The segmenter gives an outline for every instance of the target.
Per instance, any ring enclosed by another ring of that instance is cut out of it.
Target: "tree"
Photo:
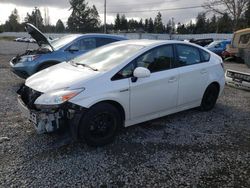
[[[180,34],[187,34],[188,33],[187,30],[186,26],[183,24],[182,25],[179,21],[177,28],[177,33]]]
[[[209,27],[208,28],[208,32],[211,33],[218,33],[218,26],[217,19],[216,15],[213,15],[213,16],[209,22],[208,23]]]
[[[196,21],[195,33],[199,34],[202,33],[207,33],[207,29],[206,18],[206,14],[204,13],[199,13],[196,19],[197,23]]]
[[[232,19],[233,23],[233,28],[234,30],[238,29],[239,21],[242,16],[247,8],[247,7],[249,0],[209,0],[205,3],[204,4],[204,8],[216,14],[220,14],[218,15],[223,16],[226,14]]]
[[[25,22],[28,22],[34,25],[38,28],[42,28],[44,26],[43,21],[43,17],[42,19],[41,13],[39,9],[40,8],[34,7],[36,8],[32,11],[31,16],[28,12],[27,15],[25,18]]]
[[[164,31],[164,27],[162,21],[162,16],[160,12],[159,11],[156,17],[155,16],[154,24],[155,32],[158,33],[163,33]]]
[[[246,26],[249,27],[250,27],[250,0],[248,2],[247,9],[244,16],[246,22]]]
[[[147,19],[145,19],[144,29],[147,33],[148,32],[149,22],[149,20]]]
[[[14,32],[20,31],[21,27],[20,29],[19,18],[19,17],[17,9],[15,8],[12,12],[10,16],[9,15],[9,19],[5,22],[4,30],[7,31],[13,32],[16,31]]]
[[[121,23],[120,16],[121,15],[117,14],[115,20],[115,25],[114,26],[116,31],[118,31],[120,29]]]
[[[127,31],[128,29],[128,22],[124,14],[123,16],[122,14],[121,18],[121,22],[120,29],[123,30]]]
[[[62,21],[59,19],[56,24],[55,31],[61,33],[65,31],[65,27]]]
[[[90,9],[89,22],[92,28],[91,31],[95,31],[94,32],[98,31],[99,27],[100,27],[101,23],[100,19],[99,14],[94,4],[92,7],[92,9]]]
[[[97,10],[94,5],[92,8],[89,7],[87,2],[84,1],[86,0],[70,0],[70,6],[71,4],[70,10],[72,10],[72,12],[67,22],[68,28],[70,31],[77,32],[92,32],[98,30],[100,26],[100,22],[99,15]]]
[[[155,32],[154,31],[154,24],[152,18],[149,18],[148,28],[148,32],[151,33]]]
[[[233,25],[232,20],[226,12],[223,16],[218,19],[218,32],[221,33],[231,33],[233,32],[232,25]]]

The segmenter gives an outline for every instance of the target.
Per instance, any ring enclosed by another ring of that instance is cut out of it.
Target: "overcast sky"
[[[117,13],[130,12],[125,14],[127,18],[143,18],[143,19],[151,17],[154,18],[158,12],[153,10],[166,9],[170,9],[186,7],[197,6],[202,5],[206,0],[144,0],[143,3],[139,3],[139,1],[131,0],[107,0],[107,22],[109,23],[114,22],[114,17]],[[58,19],[61,19],[65,24],[71,12],[69,10],[70,6],[69,4],[69,0],[5,0],[0,0],[0,24],[4,23],[8,18],[14,8],[17,8],[20,16],[20,21],[23,21],[28,11],[30,13],[35,7],[39,7],[42,12],[42,16],[44,16],[44,7],[47,7],[49,9],[50,23],[55,24]],[[194,20],[198,13],[199,12],[203,11],[203,8],[192,8],[194,9],[177,10],[173,10],[161,11],[163,20],[165,24],[173,17],[176,23],[180,22],[185,23],[189,22],[190,20]],[[101,20],[103,21],[104,0],[89,0],[89,5],[95,5],[99,13]],[[141,11],[144,10],[152,10],[146,12],[135,12],[131,13],[131,11]]]

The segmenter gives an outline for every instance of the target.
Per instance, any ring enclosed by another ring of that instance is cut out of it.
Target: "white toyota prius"
[[[18,103],[21,110],[35,126],[38,133],[50,132],[67,127],[74,137],[80,140],[85,140],[87,144],[95,146],[103,145],[112,141],[120,126],[129,126],[150,120],[195,107],[200,107],[201,110],[207,111],[212,109],[215,105],[218,97],[222,92],[225,84],[223,67],[221,58],[215,54],[199,46],[185,42],[175,41],[133,40],[128,40],[107,45],[87,53],[78,57],[72,61],[59,64],[39,72],[27,79],[25,83],[18,91]]]

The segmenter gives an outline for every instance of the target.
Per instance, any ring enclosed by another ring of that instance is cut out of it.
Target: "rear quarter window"
[[[201,58],[202,62],[208,62],[210,59],[210,54],[207,52],[201,49],[200,50]]]

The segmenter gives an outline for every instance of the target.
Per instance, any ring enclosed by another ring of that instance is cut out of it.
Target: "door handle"
[[[176,77],[172,77],[167,81],[170,83],[176,82],[177,80],[177,78]]]
[[[206,74],[207,72],[207,70],[205,69],[203,69],[199,72],[202,74]]]

